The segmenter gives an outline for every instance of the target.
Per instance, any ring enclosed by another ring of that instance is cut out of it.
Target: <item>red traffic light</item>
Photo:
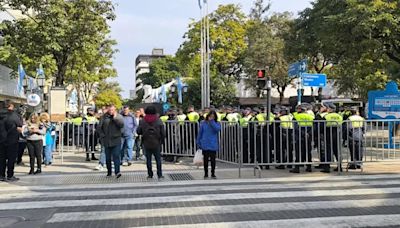
[[[257,78],[261,79],[266,77],[266,71],[264,70],[257,70]]]

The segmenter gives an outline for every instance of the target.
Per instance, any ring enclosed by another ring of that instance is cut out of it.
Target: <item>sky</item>
[[[165,54],[174,55],[183,40],[183,35],[186,32],[191,19],[200,19],[200,12],[197,0],[112,0],[116,5],[116,20],[111,23],[111,37],[118,42],[116,47],[119,51],[115,56],[114,65],[118,72],[118,78],[116,79],[120,84],[123,90],[122,97],[129,98],[129,90],[133,89],[134,85],[135,71],[135,58],[140,54],[151,54],[152,48],[163,48]],[[292,12],[296,15],[300,11],[310,6],[310,0],[272,0],[271,12],[282,12],[287,11]],[[217,9],[218,5],[225,4],[240,4],[244,13],[249,14],[251,8],[253,4],[254,0],[209,0],[209,5],[210,11]]]

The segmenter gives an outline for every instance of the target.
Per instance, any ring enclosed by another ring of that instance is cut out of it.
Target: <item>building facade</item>
[[[142,82],[139,77],[140,75],[151,72],[150,71],[150,65],[154,60],[165,57],[164,50],[160,48],[154,48],[151,54],[142,54],[138,55],[135,61],[135,80],[134,89],[130,91],[130,98],[134,100],[137,96],[137,92],[143,87]]]

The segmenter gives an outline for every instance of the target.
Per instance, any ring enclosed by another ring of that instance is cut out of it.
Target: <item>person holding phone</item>
[[[28,122],[27,127],[28,129],[27,144],[30,160],[30,170],[29,175],[36,174],[34,175],[42,173],[41,172],[42,157],[43,149],[43,137],[46,133],[46,129],[44,125],[40,122],[39,117],[37,114],[32,114]],[[37,170],[35,171],[34,172],[35,164],[35,159],[37,163]]]
[[[216,179],[215,171],[216,161],[216,155],[219,148],[218,135],[221,130],[221,124],[217,120],[217,113],[213,110],[211,110],[200,124],[199,135],[198,133],[197,142],[198,147],[202,150],[203,155],[204,171],[204,178],[208,178],[208,165],[209,159],[211,162],[211,178]]]

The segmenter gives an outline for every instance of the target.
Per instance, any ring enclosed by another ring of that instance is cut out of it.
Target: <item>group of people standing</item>
[[[42,164],[48,165],[52,165],[52,153],[54,149],[55,137],[55,126],[50,121],[50,116],[46,113],[42,113],[39,115],[36,113],[31,114],[27,120],[24,119],[24,113],[18,113],[15,109],[15,104],[11,101],[7,101],[3,103],[5,108],[0,115],[0,181],[15,181],[20,180],[14,176],[14,170],[15,164],[23,165],[22,158],[24,152],[27,147],[30,160],[30,168],[29,175],[38,174],[42,173]],[[37,163],[35,171],[35,163]]]
[[[301,167],[305,166],[307,172],[312,172],[312,164],[316,161],[312,157],[312,151],[315,147],[319,153],[319,165],[315,167],[326,173],[331,172],[331,166],[335,158],[339,165],[333,171],[342,171],[339,149],[343,142],[349,149],[351,162],[347,168],[360,170],[363,158],[364,137],[365,129],[364,125],[365,119],[361,116],[357,107],[351,107],[341,110],[333,103],[321,104],[319,108],[307,103],[303,103],[295,108],[294,112],[288,107],[278,105],[267,115],[265,108],[246,108],[242,110],[227,106],[219,109],[212,107],[196,112],[191,105],[186,113],[181,110],[170,110],[161,118],[164,122],[173,121],[183,124],[185,120],[194,123],[200,123],[200,131],[197,137],[201,136],[203,130],[217,129],[203,126],[217,126],[213,124],[204,125],[203,123],[209,123],[208,114],[213,112],[213,120],[217,123],[224,121],[238,125],[242,131],[242,164],[261,164],[261,168],[269,169],[269,164],[278,164],[275,168],[280,169],[289,168],[291,173],[299,173]],[[204,159],[204,166],[208,165],[208,160],[213,154],[210,157],[207,149],[203,149]],[[197,139],[197,145],[201,148],[201,144]],[[219,147],[215,147],[212,151],[216,151]],[[206,170],[204,176],[209,176]],[[230,128],[230,124],[223,126]]]

